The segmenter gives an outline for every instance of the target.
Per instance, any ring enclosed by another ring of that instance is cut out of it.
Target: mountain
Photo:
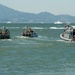
[[[40,22],[49,23],[54,23],[54,22],[59,20],[60,21],[64,22],[65,23],[66,22],[75,23],[75,16],[65,15],[55,15],[51,13],[47,12],[42,12],[37,14],[24,12],[21,12],[10,8],[0,4],[0,22],[4,23],[7,22],[18,23],[19,22],[32,23],[42,23]]]

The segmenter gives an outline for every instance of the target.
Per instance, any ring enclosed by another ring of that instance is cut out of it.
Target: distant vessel
[[[60,38],[66,41],[75,41],[75,26],[72,26],[68,25],[64,27],[66,28],[65,29],[63,33],[61,35],[60,33]]]
[[[5,22],[8,23],[12,23],[9,21]]]
[[[64,22],[57,21],[55,22],[53,23],[55,24],[62,24]]]

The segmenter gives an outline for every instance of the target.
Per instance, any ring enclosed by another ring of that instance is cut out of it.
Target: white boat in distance
[[[55,22],[53,23],[55,24],[62,24],[64,22],[57,21]]]
[[[66,41],[75,41],[75,26],[72,26],[68,25],[64,27],[66,28],[65,29],[63,33],[61,35],[60,33],[60,38]]]

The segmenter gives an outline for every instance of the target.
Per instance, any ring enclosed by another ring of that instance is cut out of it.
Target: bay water
[[[2,28],[2,26],[6,26],[9,29],[10,33],[11,39],[8,39],[0,40],[0,75],[75,75],[75,42],[67,41],[65,41],[60,38],[60,34],[64,31],[64,24],[58,25],[47,23],[13,23],[9,24],[5,23],[0,23],[0,28]],[[38,37],[31,38],[23,37],[22,35],[23,27],[26,27],[24,26],[28,26],[28,27],[33,29],[38,35]],[[74,23],[73,25],[75,25]]]

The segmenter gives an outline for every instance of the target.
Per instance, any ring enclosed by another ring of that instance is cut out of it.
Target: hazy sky
[[[0,0],[0,4],[2,4],[11,8],[24,12],[34,13],[45,12],[46,11],[52,13],[56,15],[65,14],[67,14],[75,16],[75,0]]]

